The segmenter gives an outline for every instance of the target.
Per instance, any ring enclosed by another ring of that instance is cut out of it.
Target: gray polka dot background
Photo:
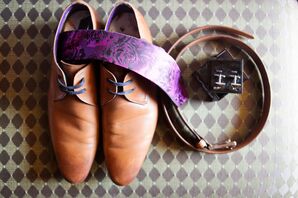
[[[170,130],[162,113],[160,113],[159,123],[149,152],[141,170],[134,182],[125,187],[117,187],[108,177],[103,155],[100,147],[91,171],[85,183],[73,185],[64,180],[58,171],[50,140],[47,118],[47,94],[49,69],[51,65],[51,54],[54,32],[64,8],[68,5],[70,1],[54,0],[2,0],[0,4],[0,197],[174,197],[298,197],[298,156],[297,152],[298,126],[297,79],[298,69],[297,65],[298,43],[298,3],[294,0],[175,0],[137,0],[131,1],[144,15],[150,27],[155,43],[167,50],[180,36],[197,26],[215,24],[236,27],[254,35],[255,39],[245,41],[255,49],[264,62],[270,79],[272,91],[272,108],[265,128],[253,143],[237,152],[221,155],[211,155],[193,151],[181,143]],[[233,116],[226,109],[241,105],[255,106],[254,102],[242,103],[233,97],[227,97],[222,102],[211,106],[188,102],[183,110],[191,124],[202,131],[202,135],[214,141],[220,140],[222,136],[222,128],[233,127]],[[103,25],[115,1],[90,0],[89,3],[98,11]],[[213,51],[212,45],[207,43],[200,47],[207,53]],[[187,64],[191,57],[186,54],[183,59]],[[212,129],[218,129],[215,135]],[[251,115],[247,122],[251,122]]]

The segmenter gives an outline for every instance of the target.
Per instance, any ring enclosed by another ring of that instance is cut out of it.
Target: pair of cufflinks
[[[242,93],[243,73],[242,74],[243,64],[243,60],[211,60],[207,62],[209,68],[210,66],[211,68],[211,83],[210,85],[211,91],[218,93]]]
[[[211,101],[217,101],[221,99],[229,93],[241,94],[243,89],[243,81],[248,79],[247,75],[244,73],[243,68],[244,63],[243,59],[238,60],[234,59],[227,49],[225,49],[217,55],[211,59],[206,62],[198,71],[194,72],[194,76],[201,85],[201,86],[208,96]]]

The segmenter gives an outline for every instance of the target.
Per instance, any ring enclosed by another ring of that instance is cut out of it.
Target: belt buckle
[[[237,142],[235,141],[231,141],[231,139],[226,140],[224,143],[212,144],[208,143],[205,139],[201,138],[200,139],[195,146],[196,146],[196,148],[200,149],[217,150],[227,149],[231,149],[231,150],[237,146]]]
[[[237,142],[236,141],[232,141],[229,139],[223,143],[214,144],[210,144],[209,146],[209,150],[214,150],[227,149],[231,149],[231,150],[235,147],[237,146]]]

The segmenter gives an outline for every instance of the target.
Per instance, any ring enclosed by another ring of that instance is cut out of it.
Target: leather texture
[[[202,31],[218,31],[224,33],[218,34],[214,34],[202,36],[185,45],[179,53],[175,56],[177,61],[187,49],[191,48],[192,46],[201,44],[205,42],[226,42],[244,51],[252,61],[259,73],[262,84],[263,95],[261,116],[249,134],[240,142],[228,140],[226,142],[217,144],[212,144],[208,142],[195,130],[191,126],[184,118],[182,114],[174,103],[168,101],[166,97],[163,97],[163,109],[171,127],[181,140],[189,146],[196,150],[213,154],[220,154],[232,152],[242,148],[252,142],[257,137],[264,127],[270,111],[271,101],[271,93],[269,79],[264,64],[254,50],[237,37],[253,38],[253,36],[244,32],[240,31],[236,29],[224,26],[204,26],[195,29],[187,33],[179,39],[176,42],[169,50],[168,53],[171,54],[185,38]]]
[[[127,185],[136,177],[143,163],[151,143],[156,127],[158,116],[158,107],[156,97],[156,87],[149,81],[135,73],[111,64],[104,64],[104,68],[101,69],[101,86],[100,91],[102,106],[102,117],[103,131],[104,153],[109,174],[112,180],[119,185]],[[142,15],[132,6],[125,2],[121,2],[114,7],[108,19],[106,30],[108,30],[112,20],[116,15],[122,13],[116,9],[120,6],[128,8],[134,15],[137,25],[139,36],[152,44],[151,34],[148,27]],[[116,88],[107,80],[110,79],[117,82],[124,82],[132,80],[130,85]],[[132,90],[134,91],[123,96],[110,94],[109,90],[115,92]]]
[[[99,108],[97,104],[96,87],[96,83],[94,69],[94,65],[90,63],[79,65],[69,64],[61,61],[57,50],[59,46],[59,36],[60,32],[68,30],[72,26],[68,15],[83,10],[89,14],[93,29],[98,29],[98,18],[93,9],[86,3],[82,1],[76,1],[66,8],[60,20],[55,37],[53,51],[53,61],[51,69],[50,85],[48,95],[48,111],[49,123],[53,147],[60,172],[69,181],[73,183],[78,183],[83,181],[87,176],[91,168],[95,155],[98,143],[99,123]],[[85,89],[85,93],[74,95],[63,92],[57,83],[58,79],[66,86],[76,86],[83,78],[85,82],[80,89]]]

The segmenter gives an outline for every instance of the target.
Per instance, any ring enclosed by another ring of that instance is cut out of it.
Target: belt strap
[[[178,107],[187,100],[187,95],[182,82],[180,69],[175,60],[161,48],[145,41],[131,36],[115,32],[109,32],[102,30],[77,30],[73,31],[64,32],[60,34],[60,52],[57,54],[61,54],[61,59],[69,63],[90,61],[97,60],[105,61],[133,71],[146,78],[160,87],[171,99]]]
[[[225,42],[233,45],[239,48],[248,55],[258,70],[262,81],[263,99],[263,107],[260,118],[256,124],[254,128],[246,137],[243,141],[239,142],[228,140],[226,142],[218,144],[213,144],[209,143],[194,130],[190,126],[184,118],[177,106],[170,102],[165,98],[163,100],[163,109],[170,124],[175,133],[188,145],[197,150],[208,153],[226,153],[237,150],[245,146],[255,139],[261,131],[265,124],[269,114],[271,102],[271,96],[269,80],[266,72],[265,67],[261,60],[254,50],[242,41],[237,38],[228,35],[221,34],[217,35],[209,35],[200,37],[185,46],[178,54],[176,60],[177,61],[186,50],[195,45],[200,44],[204,42],[210,42],[214,41]],[[234,35],[239,36],[243,36],[249,38],[253,38],[252,36],[244,32],[231,28],[223,26],[204,26],[193,30],[183,36],[172,46],[168,52],[169,54],[173,52],[178,46],[184,38],[204,30],[213,31],[215,30],[225,32]]]

